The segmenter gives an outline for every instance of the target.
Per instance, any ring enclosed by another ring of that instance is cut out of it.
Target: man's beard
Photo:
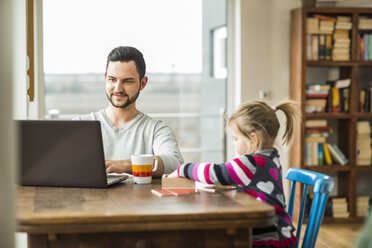
[[[115,107],[120,108],[125,108],[136,101],[140,93],[140,90],[138,90],[138,91],[131,99],[126,93],[122,93],[123,96],[127,97],[127,101],[121,105],[118,105],[114,104],[113,99],[112,100],[114,93],[111,93],[109,97],[107,93],[106,94],[106,95],[111,104]]]

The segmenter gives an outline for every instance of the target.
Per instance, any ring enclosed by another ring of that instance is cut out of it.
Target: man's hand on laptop
[[[106,169],[106,173],[132,173],[132,168],[131,161],[130,159],[128,160],[105,160]]]

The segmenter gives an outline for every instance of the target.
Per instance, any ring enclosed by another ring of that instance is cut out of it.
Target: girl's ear
[[[256,150],[259,150],[260,144],[260,137],[256,132],[252,132],[254,133],[251,133],[251,139],[255,146]]]

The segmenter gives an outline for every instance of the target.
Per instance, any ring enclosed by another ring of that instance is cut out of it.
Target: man
[[[140,93],[145,87],[149,78],[145,76],[146,68],[145,62],[142,53],[134,47],[125,47],[121,46],[112,50],[108,56],[107,60],[105,77],[106,93],[108,99],[110,103],[108,107],[97,112],[76,118],[79,120],[99,120],[101,124],[105,156],[106,172],[127,173],[132,173],[130,156],[133,154],[155,154],[159,159],[158,168],[153,174],[153,176],[160,176],[164,173],[169,173],[176,169],[178,165],[183,162],[174,133],[171,129],[165,122],[153,119],[147,115],[137,110],[136,105],[136,101]]]

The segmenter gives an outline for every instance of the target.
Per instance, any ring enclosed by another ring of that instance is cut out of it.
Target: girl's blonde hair
[[[251,133],[258,133],[261,137],[261,148],[267,148],[273,146],[275,140],[278,134],[280,126],[279,121],[276,115],[276,110],[282,110],[286,117],[286,126],[283,138],[283,145],[289,144],[293,137],[295,121],[301,119],[298,111],[297,104],[293,101],[286,101],[271,107],[265,103],[260,101],[253,101],[241,104],[239,108],[233,113],[228,122],[228,127],[235,127],[241,135],[251,141]]]

